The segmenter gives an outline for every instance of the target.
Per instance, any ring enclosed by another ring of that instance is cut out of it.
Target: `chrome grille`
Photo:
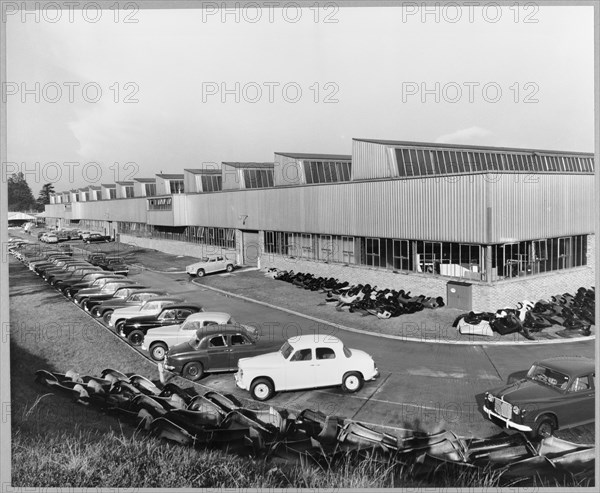
[[[510,419],[512,415],[512,406],[511,404],[500,399],[496,397],[494,405],[496,413],[505,418]]]

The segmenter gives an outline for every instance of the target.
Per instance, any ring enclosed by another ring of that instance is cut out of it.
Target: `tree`
[[[36,210],[36,201],[28,184],[22,172],[13,174],[8,179],[8,207],[10,211],[31,212]]]
[[[45,209],[45,205],[50,203],[50,195],[54,194],[55,191],[52,183],[45,183],[39,193],[39,195],[36,201],[37,207],[38,212],[43,212]]]

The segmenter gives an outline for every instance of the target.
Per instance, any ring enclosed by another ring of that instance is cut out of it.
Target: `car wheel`
[[[182,376],[192,381],[196,381],[203,377],[204,372],[203,365],[198,362],[190,362],[183,367]]]
[[[70,288],[66,288],[63,292],[64,295],[69,298],[72,298],[72,292]]]
[[[123,320],[117,320],[119,321],[115,321],[114,325],[115,329],[118,334],[123,330],[125,325],[125,321]]]
[[[108,325],[113,312],[113,310],[106,310],[102,316],[103,321]]]
[[[135,346],[139,346],[143,343],[144,335],[143,331],[139,330],[132,330],[134,331],[130,332],[127,338],[130,343]]]
[[[93,307],[90,312],[91,315],[96,318],[99,318],[100,316],[98,309],[98,307]]]
[[[234,270],[233,265],[229,264],[228,264],[226,268],[226,271],[230,273],[231,272]]]
[[[82,303],[82,307],[85,311],[89,313],[90,309],[89,308],[89,304],[88,306],[89,299],[84,299],[84,301]]]
[[[198,269],[196,273],[197,277],[202,277],[206,274],[205,273],[204,269]]]
[[[79,301],[79,306],[83,309],[85,310],[85,306],[87,305],[88,298],[81,298]]]
[[[150,346],[149,351],[151,358],[156,361],[162,361],[164,358],[168,349],[165,343],[155,343]]]
[[[532,436],[534,438],[547,438],[551,436],[557,428],[556,422],[554,418],[550,416],[542,416],[539,420],[533,431]]]
[[[356,372],[350,372],[345,374],[343,378],[342,384],[342,388],[344,392],[349,393],[353,393],[358,391],[362,388],[363,384],[363,379],[360,373]]]
[[[250,391],[253,398],[258,401],[265,401],[271,398],[274,394],[274,388],[272,383],[269,379],[263,378],[259,378],[252,383]]]

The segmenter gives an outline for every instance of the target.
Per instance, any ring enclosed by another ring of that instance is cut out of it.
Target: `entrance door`
[[[242,264],[252,266],[257,266],[260,255],[259,236],[257,231],[242,231],[242,245],[241,254]]]

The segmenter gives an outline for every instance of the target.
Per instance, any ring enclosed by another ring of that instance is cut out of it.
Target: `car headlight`
[[[488,393],[486,397],[487,399],[490,403],[494,402],[495,399],[493,395],[489,393]]]
[[[520,408],[516,405],[514,405],[512,409],[512,410],[515,415],[519,415],[520,411]]]

